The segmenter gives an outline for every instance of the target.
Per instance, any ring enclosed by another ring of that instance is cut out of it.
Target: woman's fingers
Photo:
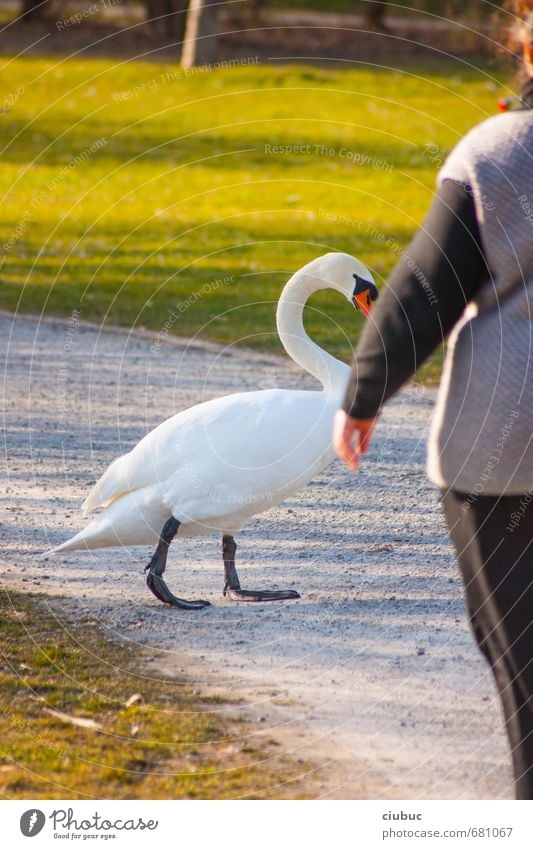
[[[353,470],[357,468],[359,452],[355,448],[355,439],[357,431],[357,421],[350,418],[344,411],[340,410],[336,414],[334,422],[333,443],[338,456]]]
[[[370,444],[372,435],[377,419],[366,419],[352,420],[357,422],[359,433],[359,453],[362,454],[366,453]]]
[[[376,419],[355,419],[347,415],[342,409],[335,414],[333,436],[333,445],[338,455],[352,471],[358,467],[360,455],[365,453],[368,449]]]

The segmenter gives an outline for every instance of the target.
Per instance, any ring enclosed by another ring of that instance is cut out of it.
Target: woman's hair
[[[507,26],[501,19],[497,27],[501,33],[503,25],[503,31],[507,30],[508,35],[507,39],[503,38],[501,44],[518,57],[521,58],[522,46],[525,39],[533,43],[533,0],[508,0],[508,2],[504,3],[503,10],[506,14]],[[522,69],[519,75],[519,79],[526,72],[522,63]]]
[[[530,43],[533,43],[533,11],[529,11],[523,20],[521,28],[521,36],[523,40],[529,40]]]
[[[514,16],[515,22],[514,32],[521,38],[527,35],[531,36],[533,41],[533,0],[512,0],[503,6]]]

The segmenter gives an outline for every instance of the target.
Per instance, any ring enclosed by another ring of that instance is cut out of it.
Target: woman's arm
[[[393,271],[388,285],[383,291],[370,318],[367,322],[357,349],[351,376],[342,409],[352,418],[363,419],[375,418],[382,406],[416,371],[440,344],[461,316],[465,308],[489,274],[483,254],[474,202],[468,188],[446,179],[436,195],[426,219]]]
[[[356,468],[360,457],[368,448],[377,416],[382,405],[408,380],[439,345],[462,315],[465,307],[489,275],[483,254],[475,207],[469,188],[447,179],[439,190],[423,224],[392,273],[390,280],[366,325],[356,351],[355,359],[342,408],[335,417],[333,442],[338,454],[352,470]]]

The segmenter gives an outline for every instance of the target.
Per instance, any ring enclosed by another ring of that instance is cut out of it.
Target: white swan
[[[371,273],[360,261],[344,253],[330,253],[312,261],[293,275],[284,288],[277,307],[277,327],[280,339],[291,358],[321,382],[322,391],[271,389],[223,396],[182,411],[156,427],[129,452],[114,461],[93,488],[82,507],[84,513],[103,508],[85,529],[50,552],[157,543],[156,551],[147,567],[149,588],[162,601],[186,609],[204,608],[209,602],[178,599],[170,591],[162,578],[171,539],[217,532],[222,534],[225,575],[224,594],[235,600],[262,601],[300,597],[295,591],[242,591],[235,567],[236,544],[232,536],[253,516],[274,506],[306,484],[334,458],[332,443],[332,423],[346,387],[350,367],[319,348],[305,333],[302,316],[305,303],[315,291],[329,287],[342,293],[367,316],[377,292]]]

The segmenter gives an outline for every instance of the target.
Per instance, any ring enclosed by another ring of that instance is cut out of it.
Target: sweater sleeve
[[[390,279],[367,322],[356,351],[355,359],[342,408],[352,417],[364,419],[375,417],[384,403],[410,378],[440,344],[460,318],[466,306],[489,275],[483,253],[474,202],[468,187],[461,183],[446,179],[441,184],[423,224],[392,272]]]

